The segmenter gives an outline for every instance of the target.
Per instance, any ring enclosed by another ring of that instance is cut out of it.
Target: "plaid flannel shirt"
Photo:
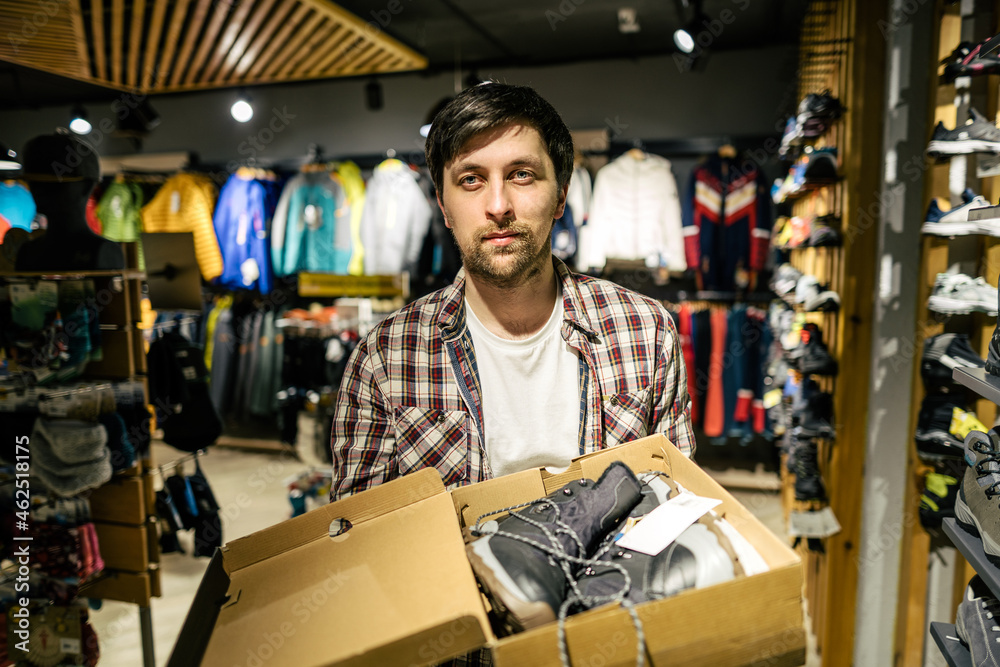
[[[338,396],[332,428],[333,480],[331,499],[337,499],[426,467],[435,467],[449,488],[492,478],[485,447],[483,403],[473,343],[465,321],[463,268],[452,285],[413,302],[379,323],[358,345],[347,365]],[[587,453],[661,432],[688,457],[694,453],[695,441],[691,424],[686,370],[676,329],[666,310],[656,301],[603,280],[572,273],[564,263],[552,257],[565,301],[561,336],[578,354],[580,362],[580,454]]]

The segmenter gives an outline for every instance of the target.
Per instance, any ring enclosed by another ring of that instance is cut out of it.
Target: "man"
[[[435,117],[425,152],[442,211],[461,253],[463,268],[452,285],[412,303],[384,320],[361,341],[349,362],[340,390],[332,429],[333,499],[363,490],[425,467],[435,467],[450,488],[538,466],[565,467],[575,456],[661,432],[688,456],[694,452],[685,369],[676,328],[661,304],[608,282],[574,274],[550,253],[553,222],[563,213],[573,163],[572,137],[556,111],[531,88],[488,82],[463,91]]]

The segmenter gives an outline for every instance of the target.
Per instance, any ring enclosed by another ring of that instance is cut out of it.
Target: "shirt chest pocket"
[[[395,413],[395,431],[397,446],[397,459],[399,472],[404,475],[429,466],[437,469],[446,486],[467,479],[468,419],[466,412],[410,407],[397,407]]]
[[[604,441],[607,446],[612,446],[641,438],[648,435],[648,422],[650,410],[649,401],[652,387],[647,387],[635,392],[606,395],[602,397],[602,408],[604,428]]]

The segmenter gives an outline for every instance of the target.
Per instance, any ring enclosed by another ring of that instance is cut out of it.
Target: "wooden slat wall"
[[[800,39],[799,97],[829,89],[849,110],[841,121],[835,124],[816,146],[836,146],[840,153],[841,182],[818,190],[795,203],[794,214],[809,217],[830,212],[841,215],[845,241],[843,248],[819,248],[793,253],[792,264],[806,273],[813,274],[841,295],[841,308],[838,314],[811,314],[807,317],[823,329],[825,342],[840,362],[840,376],[820,380],[820,388],[833,393],[837,435],[836,442],[820,442],[820,466],[831,506],[842,528],[840,533],[822,541],[826,553],[815,553],[801,547],[805,570],[807,606],[823,665],[851,666],[858,578],[857,553],[862,519],[861,506],[865,448],[877,239],[863,213],[877,198],[879,186],[879,163],[865,147],[881,145],[885,45],[877,26],[885,11],[884,3],[869,3],[862,0],[815,0],[809,4]]]
[[[0,0],[0,34],[16,36],[0,43],[0,59],[121,90],[156,93],[421,69],[427,66],[427,59],[328,0],[243,0],[234,3],[205,0],[51,0],[43,5],[14,0]]]

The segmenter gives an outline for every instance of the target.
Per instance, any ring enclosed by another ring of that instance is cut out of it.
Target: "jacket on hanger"
[[[196,258],[204,280],[212,280],[221,274],[223,269],[222,257],[216,237],[212,219],[216,197],[216,187],[208,177],[197,174],[181,172],[168,179],[148,204],[142,208],[143,227],[146,232],[193,232]]]
[[[272,265],[276,276],[286,276],[302,271],[321,271],[346,274],[352,251],[349,213],[344,189],[330,172],[324,171],[299,173],[288,181],[280,196],[272,223],[271,246]]]
[[[219,285],[233,289],[255,289],[264,294],[270,293],[273,285],[268,225],[277,203],[278,185],[272,181],[258,180],[251,174],[238,171],[229,178],[220,193],[214,216],[214,226],[223,258],[223,271],[217,281]]]
[[[139,270],[145,269],[144,258],[141,246],[142,218],[141,212],[143,201],[142,190],[137,184],[115,179],[107,188],[97,204],[96,214],[101,224],[102,235],[109,240],[121,242],[138,242]]]
[[[770,238],[771,223],[770,200],[763,176],[753,163],[713,155],[692,171],[685,200],[684,219],[684,245],[687,267],[700,272],[705,289],[734,290],[737,270],[759,271],[765,266]]]
[[[418,183],[418,175],[408,165],[397,159],[388,159],[377,166],[369,182],[361,222],[361,237],[364,248],[364,273],[368,275],[399,273],[403,271],[415,273],[424,239],[430,227],[432,211]]]
[[[669,160],[657,155],[646,154],[640,160],[627,153],[601,168],[596,177],[588,221],[581,239],[577,265],[583,269],[603,267],[608,258],[631,259],[645,259],[659,265],[665,265],[670,271],[682,271],[686,268],[681,220],[681,210],[677,186]]]

